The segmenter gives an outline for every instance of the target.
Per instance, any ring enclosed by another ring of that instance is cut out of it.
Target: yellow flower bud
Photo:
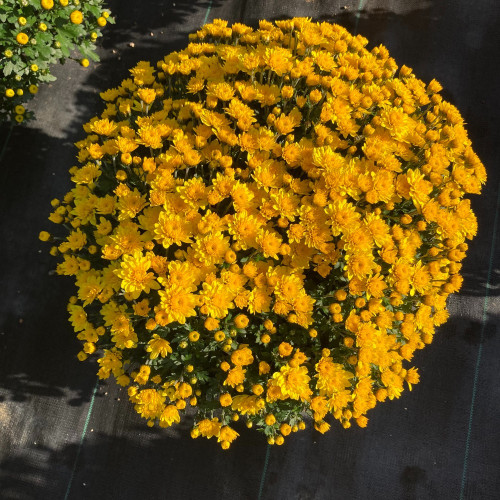
[[[74,10],[70,15],[70,21],[74,24],[81,24],[83,21],[83,16],[82,12],[78,10]]]
[[[265,421],[266,425],[271,426],[275,424],[276,423],[276,419],[274,415],[272,414],[270,414],[265,417]]]
[[[28,43],[29,39],[28,35],[22,32],[21,32],[17,34],[16,39],[16,40],[19,44],[24,45]]]
[[[197,331],[193,331],[189,333],[188,337],[191,342],[196,342],[199,340],[200,336],[200,335]]]

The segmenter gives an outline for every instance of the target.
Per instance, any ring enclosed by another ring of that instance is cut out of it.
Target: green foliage
[[[23,104],[37,93],[39,84],[56,80],[50,71],[50,66],[57,63],[64,63],[67,58],[77,59],[71,55],[73,51],[79,52],[81,65],[87,67],[90,60],[99,61],[98,56],[95,51],[95,41],[101,36],[101,28],[108,23],[114,23],[109,11],[103,8],[103,0],[10,0],[0,0],[0,122],[14,120],[19,123],[33,117],[33,113],[25,110]]]

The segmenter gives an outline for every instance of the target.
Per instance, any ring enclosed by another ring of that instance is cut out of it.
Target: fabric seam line
[[[464,458],[462,478],[460,492],[460,500],[464,500],[466,478],[468,467],[468,461],[471,441],[472,427],[479,375],[483,346],[489,299],[490,282],[493,268],[493,263],[495,255],[496,240],[498,223],[498,214],[500,207],[500,184],[499,182],[495,216],[492,235],[492,242],[490,250],[490,255],[487,278],[485,295],[483,303],[483,307],[481,327],[479,347],[475,367],[471,404],[469,412],[469,419]]]
[[[206,13],[203,23],[203,25],[207,23],[208,17],[210,13],[212,5],[212,1],[214,0],[210,0]]]
[[[270,454],[271,445],[268,444],[267,446],[264,464],[260,483],[258,496],[258,500],[261,500],[265,482],[265,479],[267,471]]]
[[[64,500],[67,500],[69,496],[76,471],[76,469],[81,451],[90,419],[96,395],[99,384],[99,379],[97,379],[96,383],[93,390],[88,411],[82,432],[80,440],[71,475],[67,488]]]
[[[8,144],[10,140],[11,135],[13,130],[14,125],[12,123],[7,134],[5,141],[2,147],[2,149],[0,153],[0,165],[5,153],[7,149]]]
[[[359,0],[357,11],[355,15],[356,21],[355,20],[354,34],[357,35],[359,22],[362,8],[364,7],[365,0]]]

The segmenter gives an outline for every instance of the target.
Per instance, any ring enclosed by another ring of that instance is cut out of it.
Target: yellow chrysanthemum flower
[[[261,21],[257,29],[216,19],[191,35],[188,47],[166,56],[154,66],[141,60],[120,85],[101,94],[107,108],[83,127],[88,136],[77,142],[79,165],[69,169],[74,187],[61,201],[54,200],[50,220],[70,229],[65,237],[42,232],[42,239],[53,242],[50,253],[59,257],[56,273],[75,277],[77,290],[68,307],[71,322],[82,347],[77,357],[82,360],[106,347],[99,361],[99,378],[113,377],[125,387],[138,413],[152,425],[168,427],[180,421],[189,405],[199,411],[191,435],[216,438],[225,450],[238,435],[227,423],[240,419],[264,429],[270,442],[280,445],[291,432],[304,428],[303,413],[313,418],[316,431],[327,432],[329,414],[346,429],[355,421],[361,428],[367,425],[366,413],[382,400],[399,398],[406,382],[410,388],[420,377],[410,364],[417,350],[432,342],[437,326],[448,320],[447,297],[462,287],[461,265],[479,225],[465,194],[479,192],[486,179],[486,170],[473,150],[458,109],[442,99],[438,82],[423,83],[407,66],[398,67],[384,46],[366,50],[367,40],[337,25],[296,18],[277,22]],[[4,94],[11,100],[23,89],[8,88]],[[71,22],[83,22],[82,12],[73,10]],[[30,41],[19,32],[18,44]],[[15,106],[16,118],[26,114]]]

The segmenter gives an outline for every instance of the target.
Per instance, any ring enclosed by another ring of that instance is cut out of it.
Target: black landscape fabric
[[[0,128],[0,193],[1,233],[0,286],[4,294],[0,303],[0,499],[284,499],[383,499],[500,499],[500,436],[498,429],[500,410],[500,339],[497,332],[500,312],[500,246],[498,225],[500,141],[496,123],[500,116],[498,55],[500,51],[500,3],[492,0],[289,0],[203,0],[113,0],[108,4],[118,23],[107,27],[99,50],[102,61],[86,70],[72,62],[54,69],[59,80],[42,88],[31,105],[39,119],[24,126]],[[76,360],[79,344],[67,320],[66,301],[73,292],[72,281],[53,276],[54,261],[38,238],[39,230],[51,229],[47,218],[52,197],[61,197],[70,187],[68,170],[75,162],[76,149],[72,144],[83,137],[81,125],[102,111],[98,93],[119,83],[139,60],[158,61],[163,55],[186,45],[188,34],[216,17],[255,26],[260,18],[270,20],[300,16],[337,23],[368,38],[369,48],[383,43],[399,65],[406,64],[425,82],[435,78],[444,85],[444,97],[460,108],[475,150],[487,168],[489,178],[482,195],[471,198],[479,223],[479,233],[470,246],[464,269],[464,287],[449,303],[451,319],[438,330],[433,343],[414,357],[422,382],[396,400],[379,405],[369,413],[369,427],[345,430],[337,424],[324,436],[311,429],[292,435],[282,447],[269,447],[263,436],[238,425],[239,439],[225,452],[212,440],[189,438],[189,421],[168,430],[148,428],[135,413],[124,390],[109,381],[96,384],[96,365]]]

